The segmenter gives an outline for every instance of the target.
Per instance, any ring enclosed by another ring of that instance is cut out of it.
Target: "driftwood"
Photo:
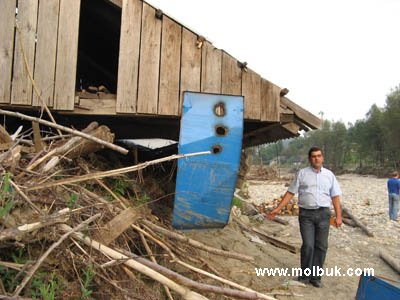
[[[132,166],[113,170],[102,172],[98,172],[90,174],[75,177],[57,181],[45,184],[33,186],[34,187],[27,188],[27,191],[36,190],[52,187],[60,185],[69,184],[85,181],[93,179],[120,175],[126,173],[132,172],[143,169],[151,165],[154,165],[163,162],[177,159],[187,157],[201,155],[210,154],[210,151],[201,152],[186,154],[180,154],[162,158]]]
[[[203,270],[190,265],[182,261],[178,258],[175,255],[168,246],[164,242],[157,239],[153,236],[139,227],[132,225],[132,229],[133,228],[145,236],[165,250],[172,259],[172,261],[190,270],[200,274],[216,280],[220,282],[241,290],[253,293],[256,293],[259,299],[263,299],[270,300],[274,298],[264,294],[255,291],[249,288],[240,285],[234,282],[228,280],[219,275],[212,274]],[[132,254],[123,252],[129,256]],[[175,252],[177,247],[174,247]]]
[[[355,224],[365,232],[369,237],[373,237],[374,235],[365,225],[361,223],[361,221],[357,218],[345,207],[342,208],[343,214],[344,214],[348,216],[349,218],[353,220]]]
[[[21,225],[13,228],[8,228],[0,231],[0,242],[11,240],[19,240],[26,234],[37,230],[44,227],[59,223],[62,223],[67,221],[69,217],[68,212],[69,214],[69,209],[67,208],[60,211],[49,216],[44,217],[38,222]]]
[[[128,150],[122,147],[109,143],[97,138],[90,135],[84,133],[80,131],[76,130],[63,126],[44,120],[26,115],[16,112],[7,111],[7,110],[0,109],[0,114],[16,117],[33,122],[37,122],[41,124],[61,130],[77,136],[83,137],[83,138],[94,141],[95,142],[104,145],[104,146],[121,153],[123,154],[127,154]]]
[[[394,270],[398,273],[400,274],[400,261],[397,260],[385,251],[386,250],[381,249],[379,252],[379,256]]]
[[[51,247],[45,252],[35,264],[27,273],[20,285],[18,285],[13,295],[14,296],[18,296],[32,277],[36,271],[53,250],[57,247],[66,239],[72,234],[77,231],[80,230],[88,224],[90,223],[97,218],[101,216],[100,212],[99,214],[94,215],[78,225],[78,226],[69,229],[57,242],[53,243]]]
[[[2,125],[0,125],[0,142],[1,144],[6,143],[12,143],[13,141],[9,134],[8,133]]]
[[[272,220],[275,222],[279,223],[283,225],[288,225],[289,223],[288,221],[278,216],[274,216],[276,217]]]
[[[357,227],[356,223],[351,219],[343,217],[342,218],[342,222],[347,225],[353,227]]]
[[[51,161],[44,166],[42,172],[46,173],[50,171],[58,164],[60,160],[60,156],[65,156],[66,158],[73,159],[77,157],[86,155],[101,150],[104,146],[102,145],[78,136],[70,139],[64,144],[54,149],[50,152],[53,157],[52,157]],[[114,134],[112,134],[107,126],[102,125],[102,126],[96,128],[89,132],[85,132],[95,137],[107,142],[112,143],[114,139]]]
[[[146,266],[132,259],[125,255],[95,241],[86,236],[81,233],[76,232],[71,234],[75,239],[79,240],[85,244],[113,259],[119,260],[123,260],[124,264],[149,277],[157,281],[175,291],[185,299],[191,300],[195,300],[199,299],[203,300],[207,298],[185,287],[180,285],[161,274]],[[72,228],[64,224],[59,225],[62,230],[66,231],[70,231]]]
[[[11,180],[10,179],[10,183],[12,186],[20,195],[34,210],[40,214],[42,214],[42,212],[27,196],[19,187],[17,184],[16,184]]]
[[[134,260],[139,262],[144,265],[145,265],[170,278],[181,284],[193,289],[204,292],[209,292],[242,299],[259,299],[259,298],[256,292],[240,291],[228,288],[224,288],[202,283],[196,282],[173,271],[167,268],[160,265],[154,263],[144,258],[132,254],[131,256]],[[273,299],[275,298],[269,297],[268,299]]]
[[[266,233],[259,230],[253,227],[249,227],[242,222],[236,218],[233,220],[239,224],[241,228],[249,232],[255,233],[263,240],[275,246],[289,251],[295,254],[299,252],[299,248],[293,245],[291,245],[275,238],[270,236]]]
[[[144,246],[148,255],[149,255],[150,259],[154,264],[158,264],[147,242],[147,241],[144,236],[143,233],[139,232],[139,235]],[[172,295],[168,287],[164,285],[163,286],[165,291],[168,298],[168,299],[173,300],[174,300]]]
[[[253,261],[254,259],[253,257],[238,253],[229,251],[222,250],[211,247],[192,239],[180,234],[168,230],[158,226],[147,220],[142,220],[142,223],[154,230],[167,236],[174,239],[187,243],[192,246],[197,248],[214,254],[245,261]]]

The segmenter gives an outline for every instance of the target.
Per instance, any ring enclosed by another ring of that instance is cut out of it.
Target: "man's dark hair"
[[[313,152],[321,151],[322,155],[323,153],[322,149],[316,146],[313,146],[313,148],[312,146],[308,152],[308,157],[310,158]]]

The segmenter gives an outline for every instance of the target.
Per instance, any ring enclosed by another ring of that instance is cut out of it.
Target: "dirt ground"
[[[329,268],[337,266],[343,271],[349,268],[374,268],[375,275],[399,281],[400,276],[378,257],[379,249],[383,249],[399,260],[400,236],[400,222],[389,221],[387,214],[388,206],[387,202],[386,179],[381,179],[371,176],[364,176],[349,174],[337,177],[343,191],[343,204],[369,228],[374,233],[375,237],[369,237],[358,228],[354,228],[344,225],[340,229],[330,228],[329,247],[325,267]],[[228,278],[238,283],[252,288],[260,292],[287,293],[293,293],[298,296],[276,296],[277,299],[354,299],[357,291],[359,277],[355,276],[329,277],[323,277],[323,288],[317,288],[310,286],[299,286],[293,281],[294,277],[266,277],[258,277],[255,273],[255,268],[291,268],[299,267],[300,254],[295,254],[268,244],[250,241],[251,237],[242,232],[236,222],[232,221],[224,229],[198,232],[188,232],[189,236],[215,247],[235,251],[253,256],[256,260],[253,264],[211,255],[206,256],[209,262],[224,274]],[[294,245],[301,246],[301,238],[299,232],[298,218],[293,216],[282,217],[290,222],[287,226],[270,221],[259,223],[242,215],[239,220],[249,225],[254,226],[282,240]],[[272,200],[285,192],[287,180],[266,181],[248,181],[249,187],[250,200],[256,203]],[[214,299],[220,299],[217,295]]]

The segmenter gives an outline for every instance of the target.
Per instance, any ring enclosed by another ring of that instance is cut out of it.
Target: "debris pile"
[[[282,209],[280,213],[280,215],[298,216],[299,214],[298,198],[297,197],[293,197],[291,201],[284,207]],[[260,212],[261,213],[267,213],[275,208],[279,205],[282,200],[283,196],[279,197],[272,200],[267,200],[263,203],[261,205],[257,206],[257,208]]]
[[[154,182],[150,181],[155,194],[146,189],[146,173],[137,172],[151,166],[155,170],[162,170],[164,178],[171,180],[166,168],[159,165],[184,156],[175,155],[136,165],[110,170],[110,165],[115,168],[116,163],[103,155],[94,153],[104,148],[109,148],[126,154],[126,150],[113,144],[114,136],[107,127],[92,122],[82,131],[65,128],[57,124],[15,113],[10,115],[34,122],[29,130],[9,134],[4,127],[0,127],[0,295],[19,297],[56,299],[179,299],[202,299],[223,297],[246,299],[275,299],[268,295],[262,294],[224,278],[223,271],[215,269],[201,254],[216,255],[246,261],[253,261],[252,257],[244,254],[213,248],[172,230],[168,220],[156,217],[150,209],[155,202],[170,197],[167,191],[162,191],[161,184],[154,190]],[[66,135],[48,128],[58,129],[70,133]],[[44,129],[39,127],[39,123],[49,126]]]

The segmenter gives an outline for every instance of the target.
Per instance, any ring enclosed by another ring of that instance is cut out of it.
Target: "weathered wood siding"
[[[181,112],[183,93],[187,91],[235,95],[243,95],[245,100],[244,119],[277,122],[280,118],[280,88],[264,79],[251,69],[241,68],[236,59],[223,50],[215,48],[211,43],[169,17],[158,13],[155,8],[141,0],[122,0],[116,4],[121,6],[121,26],[117,92],[116,99],[88,100],[83,102],[90,104],[91,113],[126,114],[140,114],[170,116],[179,116]],[[75,108],[75,87],[77,64],[79,21],[81,0],[26,0],[22,1],[10,0],[1,0],[0,5],[2,16],[0,23],[0,39],[2,43],[0,50],[0,103],[13,105],[40,106],[44,102],[55,110],[69,110],[81,114],[83,105]],[[15,9],[19,4],[17,16]],[[96,30],[95,23],[92,30]]]

